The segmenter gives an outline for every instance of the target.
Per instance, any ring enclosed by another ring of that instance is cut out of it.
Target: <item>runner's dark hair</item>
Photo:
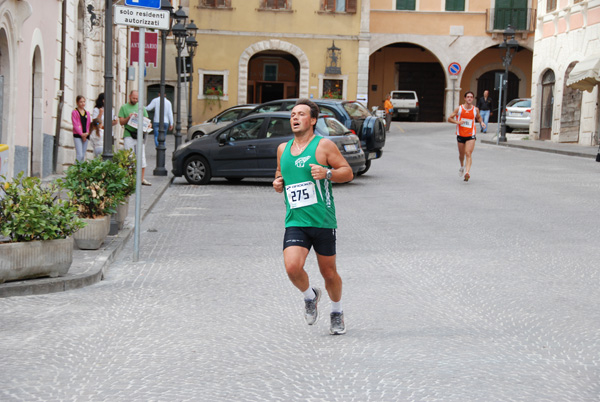
[[[311,118],[318,118],[320,111],[319,107],[313,102],[309,99],[305,98],[301,98],[296,101],[296,102],[294,106],[301,105],[305,105],[309,106],[310,110],[310,114]]]
[[[473,95],[474,98],[474,93],[471,91],[467,91],[464,95],[465,99],[469,93],[470,94]]]

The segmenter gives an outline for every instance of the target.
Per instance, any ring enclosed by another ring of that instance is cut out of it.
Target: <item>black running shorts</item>
[[[306,248],[309,250],[314,247],[316,253],[325,256],[332,256],[336,254],[336,229],[308,227],[287,227],[285,233],[283,243],[283,249],[292,246],[298,246]]]
[[[474,135],[470,137],[462,136],[458,136],[457,134],[457,142],[465,144],[467,142],[471,140],[476,140],[476,136]]]

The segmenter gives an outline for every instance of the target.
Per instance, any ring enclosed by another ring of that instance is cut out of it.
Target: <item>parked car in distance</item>
[[[291,112],[266,112],[245,117],[216,131],[186,143],[179,147],[172,157],[173,166],[172,173],[177,177],[183,176],[191,184],[207,184],[212,177],[224,177],[231,181],[238,181],[246,177],[274,177],[277,165],[277,149],[280,144],[293,139],[290,121]],[[315,133],[333,141],[350,165],[355,176],[365,165],[365,155],[361,148],[359,138],[333,117],[329,116],[320,116],[316,124]]]
[[[310,99],[319,106],[321,113],[335,117],[338,120],[357,135],[360,140],[362,148],[365,154],[366,160],[365,168],[358,175],[366,173],[370,167],[372,159],[381,158],[386,137],[385,128],[385,122],[380,118],[371,114],[367,108],[357,101],[347,101],[327,99]],[[283,99],[267,102],[259,105],[245,115],[275,111],[291,110],[298,99]]]
[[[517,98],[510,101],[506,106],[506,132],[511,132],[515,129],[523,129],[528,131],[531,118],[531,98]]]
[[[221,112],[212,118],[201,124],[194,125],[189,128],[187,132],[186,142],[205,135],[232,122],[237,120],[249,110],[253,109],[257,104],[248,104],[246,105],[238,105],[227,109]]]
[[[390,92],[391,97],[391,101],[394,110],[392,118],[403,117],[409,117],[413,121],[418,121],[419,111],[419,104],[418,97],[415,91],[403,90],[395,90]]]

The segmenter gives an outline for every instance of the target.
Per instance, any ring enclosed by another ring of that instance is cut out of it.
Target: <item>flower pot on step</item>
[[[124,226],[125,221],[128,214],[129,204],[129,197],[127,197],[122,204],[119,204],[116,209],[116,221],[118,225],[118,229],[121,230]]]
[[[110,215],[107,215],[100,218],[92,219],[82,219],[86,224],[86,226],[74,233],[73,237],[79,249],[86,250],[95,250],[100,248],[109,233],[110,227]]]
[[[73,238],[51,240],[24,242],[4,243],[0,244],[0,282],[20,280],[47,276],[54,277],[66,275],[72,263],[73,257]]]

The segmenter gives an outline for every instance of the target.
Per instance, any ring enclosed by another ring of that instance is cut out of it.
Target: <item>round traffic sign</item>
[[[459,74],[461,70],[461,67],[459,63],[453,62],[448,66],[448,70],[450,74],[455,75]]]

